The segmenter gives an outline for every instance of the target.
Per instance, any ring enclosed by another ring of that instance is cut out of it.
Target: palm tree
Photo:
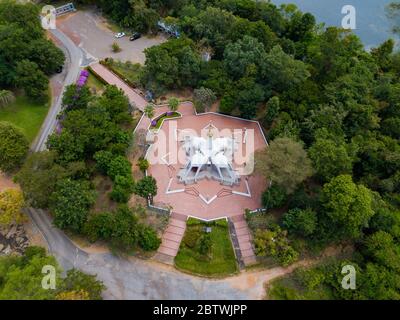
[[[171,97],[170,99],[169,97],[168,103],[169,109],[173,112],[174,112],[178,109],[179,103],[179,99],[175,97]]]
[[[150,119],[154,117],[154,111],[155,109],[154,104],[148,104],[144,109],[144,114]]]
[[[13,93],[14,92],[12,92],[8,90],[0,90],[0,108],[3,107],[4,107],[14,102],[15,101],[15,97]]]

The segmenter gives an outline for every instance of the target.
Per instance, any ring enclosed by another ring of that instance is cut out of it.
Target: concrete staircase
[[[162,237],[162,242],[154,258],[158,261],[168,264],[173,265],[174,263],[174,259],[178,252],[182,238],[183,238],[186,228],[186,223],[187,217],[183,215],[175,213],[172,213],[167,228],[166,228]]]
[[[240,253],[240,257],[238,257],[245,266],[249,266],[257,263],[256,257],[252,245],[252,237],[250,229],[249,229],[246,221],[244,215],[241,215],[232,217],[231,218],[232,223],[235,230],[235,235],[239,248]]]

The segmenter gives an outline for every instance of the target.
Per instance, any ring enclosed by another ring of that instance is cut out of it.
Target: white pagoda
[[[226,137],[214,138],[211,123],[209,124],[207,138],[195,136],[185,136],[184,142],[184,149],[186,153],[187,161],[185,166],[179,171],[178,175],[179,181],[188,184],[196,183],[200,180],[205,178],[220,181],[222,184],[231,186],[239,183],[240,178],[234,169],[232,163],[233,156],[236,146],[234,138]]]

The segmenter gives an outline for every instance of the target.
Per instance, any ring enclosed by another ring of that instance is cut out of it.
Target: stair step
[[[178,227],[182,228],[186,228],[186,221],[183,221],[172,218],[171,220],[170,218],[169,225]]]
[[[252,265],[257,263],[257,260],[255,256],[248,256],[250,257],[246,257],[242,259],[242,260],[246,267],[247,266]]]
[[[179,248],[180,243],[166,239],[163,239],[162,242],[162,246],[165,247],[176,250],[180,249]]]
[[[162,245],[162,246],[159,247],[158,252],[159,253],[160,253],[174,257],[177,255],[178,250],[169,248]]]
[[[166,231],[162,237],[162,239],[166,239],[172,241],[180,243],[181,239],[182,241],[182,236],[180,235],[175,234],[167,232]]]
[[[237,237],[238,241],[240,242],[247,241],[251,241],[252,239],[251,235],[249,234],[243,234],[245,235],[241,235]]]
[[[255,256],[255,255],[252,249],[249,249],[245,250],[241,250],[242,256],[243,258],[248,257]]]
[[[241,229],[239,228],[247,227],[247,222],[245,221],[237,221],[239,222],[234,222],[234,225],[236,229]]]
[[[238,237],[245,235],[249,235],[249,233],[248,228],[239,228],[241,229],[236,229],[236,233]]]
[[[252,249],[252,247],[249,241],[241,242],[239,240],[239,246],[242,252],[246,250]]]
[[[185,231],[185,229],[182,229],[184,228],[169,225],[165,231],[165,232],[174,233],[172,234],[182,235],[182,237]]]

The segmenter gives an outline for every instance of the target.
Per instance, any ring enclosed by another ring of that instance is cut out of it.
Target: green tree
[[[67,275],[66,276],[61,283],[61,285],[58,291],[63,292],[69,292],[73,291],[78,292],[82,290],[88,293],[88,300],[103,300],[101,295],[105,287],[101,281],[97,280],[95,275],[86,274],[76,269],[72,269],[67,271]]]
[[[107,175],[111,177],[114,181],[115,180],[117,176],[124,176],[124,177],[133,175],[132,174],[132,167],[131,169],[132,164],[130,162],[126,157],[122,156],[117,156],[113,158],[112,158],[108,166],[107,171]]]
[[[127,203],[129,200],[132,194],[135,190],[135,186],[134,181],[131,175],[121,176],[122,175],[118,175],[116,176],[115,176],[113,188],[111,193],[110,194],[111,199],[117,202],[122,203]]]
[[[310,75],[306,64],[300,61],[296,60],[292,57],[284,52],[280,46],[276,46],[266,55],[265,64],[266,64],[264,76],[268,84],[271,88],[280,92],[287,90],[304,82]]]
[[[24,90],[28,97],[38,101],[44,102],[47,97],[48,79],[45,75],[39,68],[36,63],[32,62],[28,60],[23,60],[18,62],[16,68],[16,85]]]
[[[114,157],[113,153],[109,151],[105,150],[102,150],[95,153],[94,158],[96,162],[96,167],[101,173],[106,174],[107,174],[110,166],[111,161]]]
[[[287,199],[287,195],[285,189],[277,185],[273,184],[263,192],[262,197],[262,203],[264,207],[264,208],[269,209],[282,207],[285,203]]]
[[[269,147],[256,153],[255,160],[255,168],[258,171],[273,183],[285,189],[287,194],[291,194],[299,184],[312,175],[313,171],[310,159],[308,157],[306,152],[303,148],[302,144],[289,138],[277,138],[270,143]]]
[[[172,97],[168,99],[168,106],[170,110],[174,112],[175,111],[178,109],[179,105],[179,99],[175,97]]]
[[[26,138],[21,131],[12,125],[6,122],[0,122],[0,170],[6,172],[10,172],[15,170],[22,164],[26,157],[29,149],[29,144]]]
[[[92,96],[90,90],[88,86],[84,86],[79,89],[79,94],[78,92],[78,88],[76,84],[72,84],[67,86],[64,92],[62,102],[63,107],[68,110],[82,109],[86,109],[89,103],[92,99]]]
[[[265,53],[263,44],[256,39],[248,36],[244,36],[243,38],[234,43],[228,44],[224,52],[224,60],[225,66],[229,74],[231,74],[235,79],[239,79],[247,74],[250,70],[250,68],[255,68],[260,71],[264,68],[263,64],[265,60]]]
[[[153,176],[147,176],[137,182],[134,189],[134,193],[146,199],[150,196],[151,198],[155,196],[157,193],[157,183]]]
[[[21,186],[27,205],[37,208],[47,208],[49,204],[49,197],[54,191],[56,187],[56,183],[68,176],[68,171],[56,163],[56,153],[46,151],[30,154],[21,169],[15,177],[16,182]]]
[[[348,174],[352,172],[354,156],[350,146],[346,145],[344,141],[335,141],[331,139],[317,138],[316,142],[311,147],[309,150],[309,154],[317,173],[323,181],[328,181],[340,174]]]
[[[146,251],[150,251],[157,250],[161,243],[161,240],[157,235],[156,231],[152,228],[148,226],[143,225],[140,230],[139,235],[139,239],[138,241],[141,248]]]
[[[113,229],[112,238],[112,243],[117,246],[127,249],[132,249],[135,245],[136,247],[139,237],[138,219],[126,205],[122,205],[124,206],[119,207],[115,214]]]
[[[315,231],[317,227],[317,215],[313,210],[309,209],[291,209],[284,215],[283,222],[283,226],[290,232],[301,235],[306,237],[312,235]]]
[[[140,158],[138,161],[138,166],[141,171],[144,172],[149,168],[149,162],[148,160],[144,158]]]
[[[183,36],[178,39],[172,39],[160,45],[149,48],[145,50],[146,60],[142,80],[147,85],[145,86],[157,93],[159,93],[167,89],[183,88],[188,86],[193,87],[196,85],[200,71],[201,59],[199,54],[195,49],[193,41]]]
[[[102,213],[91,215],[88,220],[85,224],[84,229],[84,233],[89,237],[90,241],[94,242],[100,239],[105,240],[109,240],[112,236],[114,220],[113,214],[109,212],[102,212]]]
[[[51,204],[50,208],[55,216],[54,223],[57,227],[64,229],[70,229],[74,231],[79,232],[87,219],[90,207],[95,202],[95,193],[90,188],[89,183],[82,181],[83,182],[66,179],[67,180],[62,180],[57,183],[55,192],[51,196]]]
[[[374,214],[373,205],[373,196],[371,191],[362,185],[358,185],[353,182],[351,175],[340,175],[333,179],[328,183],[324,185],[322,195],[322,202],[324,209],[321,213],[325,219],[326,226],[330,229],[337,239],[341,239],[346,237],[353,238],[359,238],[362,234],[362,229],[368,226],[368,222]]]
[[[155,111],[155,106],[153,104],[149,104],[145,106],[144,113],[147,118],[152,119],[154,117]]]
[[[24,257],[18,257],[6,256],[0,258],[0,277],[2,280],[0,284],[0,300],[50,300],[54,298],[54,290],[47,290],[42,287],[42,280],[43,278],[42,269],[44,265],[50,265],[56,267],[56,283],[61,283],[60,275],[61,273],[55,258],[51,256],[46,256],[44,248],[32,247],[26,250]]]
[[[280,102],[279,97],[275,96],[268,100],[267,106],[267,110],[264,120],[267,125],[271,125],[272,123],[278,115],[280,110]]]

